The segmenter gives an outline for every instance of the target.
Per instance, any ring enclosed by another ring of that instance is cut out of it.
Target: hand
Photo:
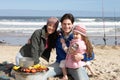
[[[72,60],[77,62],[83,59],[84,57],[82,54],[78,53],[73,55],[72,56]]]
[[[69,50],[69,52],[74,54],[76,51],[75,49],[74,51],[74,49],[70,47]]]
[[[65,42],[66,41],[62,38],[61,37],[60,41],[63,45]]]

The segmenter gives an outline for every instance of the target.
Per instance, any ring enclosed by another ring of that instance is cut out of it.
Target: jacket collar
[[[65,37],[64,32],[61,28],[60,30],[61,34],[63,35],[65,39],[69,38],[70,35],[72,35],[72,30],[70,31],[68,35],[66,35]]]
[[[41,30],[41,37],[45,39],[46,39],[46,30],[44,29],[48,26],[45,25]]]
[[[60,28],[60,32],[62,36],[60,36],[66,40],[71,40],[73,37],[72,29],[67,36],[64,36],[64,31],[61,29]]]

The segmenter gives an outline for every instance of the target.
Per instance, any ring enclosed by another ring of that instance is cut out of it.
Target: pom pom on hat
[[[76,25],[73,30],[74,31],[79,33],[84,36],[88,35],[87,34],[86,31],[86,27],[82,24],[78,24],[80,25]]]

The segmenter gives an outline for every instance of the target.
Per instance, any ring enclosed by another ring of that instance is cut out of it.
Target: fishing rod
[[[114,11],[114,17],[115,29],[115,45],[117,45],[117,38],[116,33],[117,33],[116,29],[116,25],[115,20],[116,22],[116,18],[115,15],[116,17],[115,12],[115,8]]]
[[[106,44],[106,38],[105,29],[104,16],[104,9],[103,4],[103,0],[102,1],[102,15],[103,25],[104,35],[103,39],[104,43],[105,46]]]
[[[117,45],[117,41],[116,30],[116,26],[115,28],[115,45]]]

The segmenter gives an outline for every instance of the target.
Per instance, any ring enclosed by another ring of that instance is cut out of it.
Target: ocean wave
[[[0,22],[0,25],[45,25],[47,23],[45,22],[18,22],[14,21],[16,22]]]
[[[0,32],[17,32],[28,33],[32,33],[34,30],[42,28],[42,26],[46,24],[46,22],[24,22],[10,21],[0,21]],[[100,33],[104,32],[103,24],[105,27],[105,32],[111,32],[112,30],[112,33],[115,29],[114,30],[115,26],[118,28],[119,28],[120,24],[120,22],[75,22],[74,25],[80,24],[84,24],[87,28],[87,32],[90,33],[99,32]],[[61,25],[62,24],[59,24],[59,29]]]
[[[92,26],[90,25],[94,26],[99,25],[104,25],[102,24],[110,26],[111,24],[111,26],[115,25],[120,26],[120,21],[118,22],[109,22],[105,21],[107,22],[76,22],[73,24],[83,24],[88,26]],[[47,23],[45,22],[0,22],[0,25],[45,25]]]
[[[120,26],[120,22],[76,22],[73,24],[83,24],[87,26],[98,26],[96,25],[100,26],[104,25],[108,26],[112,26],[117,25],[115,26]]]
[[[10,28],[0,28],[0,32],[18,32],[27,33],[31,33],[37,29],[40,29],[42,27],[34,28],[16,28],[12,27]],[[87,28],[87,33],[101,32],[104,32],[104,29],[102,28]],[[106,28],[105,31],[106,32],[114,31],[114,28]]]
[[[92,22],[96,20],[95,18],[77,18],[76,20],[84,22]]]

